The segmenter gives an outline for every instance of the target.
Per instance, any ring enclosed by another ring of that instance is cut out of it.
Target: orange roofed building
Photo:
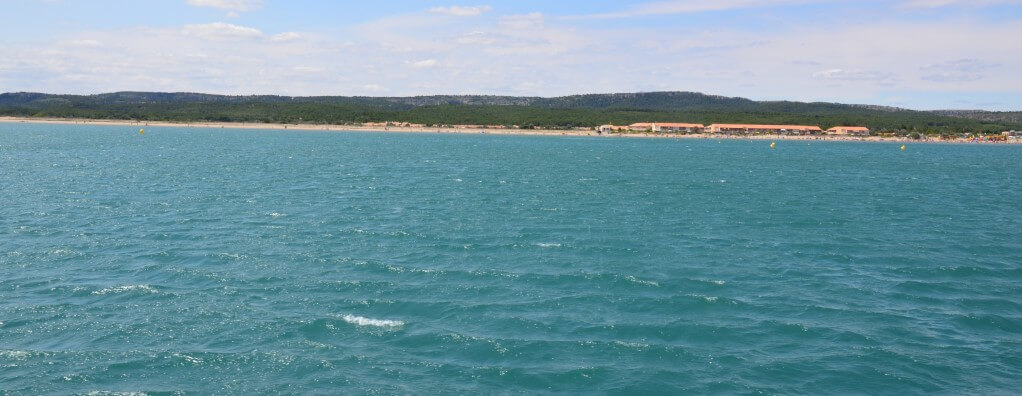
[[[629,130],[636,131],[663,132],[675,133],[679,132],[698,133],[703,132],[705,127],[701,124],[681,123],[663,123],[656,122],[652,123],[637,123],[629,125]]]
[[[836,135],[866,136],[870,135],[870,130],[865,127],[836,126],[827,130],[828,133]]]
[[[754,134],[758,133],[792,135],[811,135],[820,134],[824,131],[818,126],[795,125],[771,125],[749,124],[713,124],[706,127],[707,131],[711,133],[730,134]]]

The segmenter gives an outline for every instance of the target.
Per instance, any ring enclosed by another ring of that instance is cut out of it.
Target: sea
[[[117,126],[4,123],[0,125],[0,393],[9,394],[906,394],[1018,394],[1022,379],[1022,146],[877,143],[806,141],[770,141],[350,132],[160,127]]]

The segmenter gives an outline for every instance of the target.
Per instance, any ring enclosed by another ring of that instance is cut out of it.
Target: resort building
[[[839,135],[864,136],[869,136],[870,132],[869,128],[863,127],[838,126],[829,129],[826,131],[830,134]]]
[[[656,132],[654,123],[635,123],[628,126],[628,130],[633,131]]]
[[[712,124],[705,128],[709,133],[730,134],[770,134],[793,135],[812,135],[819,134],[823,132],[821,128],[817,126],[793,125],[769,125],[747,124]]]
[[[605,125],[602,125],[597,128],[597,132],[602,133],[606,133],[619,132],[629,130],[630,126],[617,126],[609,124]]]
[[[654,131],[658,132],[679,133],[701,133],[705,131],[705,126],[701,124],[677,123],[654,123],[653,125]]]
[[[628,130],[635,131],[653,132],[674,133],[684,132],[688,133],[703,132],[705,128],[703,124],[675,123],[664,123],[655,122],[651,123],[635,123],[628,126]]]

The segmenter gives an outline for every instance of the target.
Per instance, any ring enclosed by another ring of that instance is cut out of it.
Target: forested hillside
[[[1010,113],[1002,118],[991,112],[927,112],[879,106],[779,101],[760,101],[687,92],[668,92],[578,95],[552,98],[493,96],[345,97],[231,96],[189,93],[120,92],[98,95],[56,95],[33,93],[0,93],[0,115],[10,116],[165,121],[197,121],[344,124],[391,121],[433,125],[464,124],[511,125],[552,128],[592,127],[604,124],[627,124],[638,122],[749,123],[808,124],[827,128],[839,125],[863,125],[880,132],[945,134],[967,132],[996,132],[1008,129],[1022,129],[1022,120]]]

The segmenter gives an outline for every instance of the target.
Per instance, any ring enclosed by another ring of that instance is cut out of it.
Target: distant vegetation
[[[688,92],[670,92],[580,95],[551,98],[495,96],[430,96],[397,98],[345,97],[229,96],[187,93],[121,92],[88,96],[27,93],[0,93],[0,115],[13,116],[186,122],[191,121],[336,124],[394,121],[430,125],[473,124],[552,128],[593,127],[604,124],[625,125],[638,122],[744,123],[797,124],[817,125],[825,129],[838,125],[865,126],[879,133],[912,134],[956,134],[966,132],[997,132],[1009,129],[1022,130],[1022,119],[1019,114],[973,111],[926,112],[879,106],[773,101],[759,102],[741,98],[721,97]]]

